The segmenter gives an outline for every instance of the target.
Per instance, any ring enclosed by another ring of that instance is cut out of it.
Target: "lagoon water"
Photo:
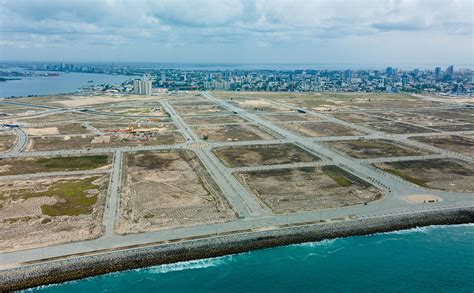
[[[80,87],[103,84],[119,84],[133,78],[132,76],[99,74],[77,73],[60,73],[60,76],[53,76],[45,77],[41,76],[29,77],[21,77],[21,80],[12,80],[4,82],[0,82],[0,98],[13,96],[20,97],[31,95],[44,95],[76,92]],[[87,82],[92,80],[92,83]]]
[[[474,292],[474,224],[450,226],[434,226],[367,236],[343,238],[333,240],[280,247],[215,258],[178,263],[116,273],[55,285],[43,286],[31,290],[50,292],[193,292],[376,292]]]

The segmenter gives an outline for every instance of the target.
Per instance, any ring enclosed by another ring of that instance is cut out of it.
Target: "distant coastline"
[[[474,223],[474,208],[460,208],[458,209],[446,210],[413,214],[402,216],[393,216],[363,219],[302,226],[281,227],[280,229],[225,235],[207,235],[207,238],[193,239],[181,239],[175,243],[154,243],[146,246],[134,247],[124,247],[120,249],[100,252],[90,255],[79,255],[62,258],[45,260],[45,262],[24,264],[22,267],[0,271],[0,291],[17,290],[49,284],[56,283],[119,271],[157,265],[239,253],[247,251],[298,243],[320,241],[326,239],[372,234],[432,225],[442,225]]]
[[[12,81],[17,80],[21,80],[21,78],[6,78],[0,77],[0,82]]]

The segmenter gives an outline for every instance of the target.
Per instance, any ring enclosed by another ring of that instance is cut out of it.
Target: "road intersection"
[[[201,92],[202,97],[207,101],[226,109],[225,115],[237,115],[249,122],[264,129],[275,137],[274,139],[246,141],[212,142],[201,139],[167,100],[157,101],[169,115],[171,121],[185,138],[185,143],[165,145],[106,147],[49,151],[23,151],[28,139],[21,127],[14,129],[18,137],[16,145],[8,152],[0,154],[0,159],[7,158],[63,156],[75,156],[89,154],[113,154],[111,169],[96,171],[78,171],[0,176],[0,180],[25,179],[46,176],[62,176],[84,174],[109,173],[109,187],[103,219],[104,233],[100,238],[20,251],[4,253],[0,254],[0,268],[13,267],[25,262],[82,253],[92,253],[98,250],[208,235],[215,235],[245,230],[315,222],[323,220],[327,222],[357,218],[373,218],[391,215],[401,215],[474,206],[474,199],[472,194],[441,191],[423,188],[394,175],[385,172],[371,165],[372,163],[425,159],[454,158],[469,162],[474,161],[472,157],[443,149],[409,139],[414,136],[474,134],[474,131],[440,131],[435,133],[389,134],[366,127],[338,119],[329,115],[305,109],[305,112],[318,118],[322,121],[328,121],[363,132],[365,135],[349,136],[305,137],[297,134],[252,112],[245,110],[226,100],[219,98],[208,92]],[[223,193],[239,218],[228,222],[134,234],[120,235],[113,232],[119,208],[124,154],[132,152],[172,150],[178,149],[190,150],[195,153]],[[237,172],[335,165],[383,190],[385,194],[382,199],[363,205],[282,215],[272,213],[232,175]],[[320,157],[321,161],[316,162],[231,168],[224,165],[211,150],[219,147],[277,144],[292,143]],[[356,139],[387,139],[399,142],[428,151],[429,154],[405,157],[384,157],[372,159],[357,159],[330,148],[323,142]],[[428,193],[444,198],[441,202],[417,204],[406,200],[407,195]],[[16,102],[8,102],[14,104],[42,108],[51,114],[81,109],[67,109]],[[299,109],[278,101],[278,105],[293,110]],[[446,109],[457,107],[447,105]],[[97,128],[93,133],[100,134]],[[94,115],[104,114],[97,111]]]

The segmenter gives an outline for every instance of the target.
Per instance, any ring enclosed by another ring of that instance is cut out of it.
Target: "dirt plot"
[[[368,183],[341,169],[336,166],[322,166],[324,167],[312,168],[284,169],[246,172],[236,174],[236,177],[261,201],[274,213],[281,214],[317,210],[361,204],[372,201],[381,197],[382,192]]]
[[[74,171],[85,170],[89,170],[101,168],[102,169],[110,167],[110,155],[95,155],[93,156],[69,157],[37,158],[24,158],[0,159],[0,176],[8,175],[27,174],[43,172]]]
[[[35,136],[52,135],[81,134],[85,134],[90,133],[87,128],[80,123],[70,123],[64,124],[58,124],[53,126],[49,125],[45,127],[30,127],[22,128],[28,135]]]
[[[444,112],[436,114],[444,117],[453,118],[458,121],[463,122],[470,123],[474,123],[474,111],[473,107],[468,109],[456,109],[448,110]]]
[[[235,218],[235,214],[232,210],[218,187],[207,172],[193,152],[187,151],[170,151],[168,152],[146,152],[126,155],[125,160],[126,165],[117,232],[123,234],[157,230],[165,228],[185,227],[209,223],[224,222]]]
[[[315,121],[319,120],[319,118],[315,116],[307,114],[299,113],[288,113],[290,114],[284,113],[279,113],[277,114],[266,114],[260,115],[265,119],[274,122],[295,121]]]
[[[423,137],[413,137],[409,138],[412,139],[435,146],[441,148],[460,153],[465,155],[474,156],[474,138],[470,138],[466,137],[453,135],[451,136],[439,136],[433,135],[435,136]]]
[[[352,157],[360,159],[383,157],[390,157],[413,156],[426,154],[426,151],[404,144],[387,140],[351,140],[349,141],[337,141],[327,142],[326,144],[335,149],[345,153]]]
[[[199,115],[217,113],[229,112],[224,108],[220,106],[214,104],[212,105],[206,105],[196,106],[192,105],[186,106],[179,105],[175,106],[174,107],[177,113],[183,116],[190,115]]]
[[[31,180],[5,181],[0,181],[0,253],[53,245],[61,243],[91,239],[99,237],[103,231],[102,220],[108,181],[108,176],[61,177],[47,178]]]
[[[229,123],[248,123],[248,121],[244,119],[237,115],[211,115],[207,116],[188,116],[183,119],[190,125],[212,124]]]
[[[180,106],[211,106],[216,105],[216,104],[212,102],[205,99],[187,99],[185,100],[175,100],[170,102],[171,105],[179,107]]]
[[[42,151],[51,150],[74,149],[82,149],[91,147],[98,148],[125,146],[163,145],[166,144],[175,144],[184,142],[185,140],[181,134],[173,131],[174,132],[166,132],[162,133],[158,136],[147,139],[132,138],[127,134],[123,136],[110,136],[106,135],[102,136],[75,136],[53,137],[44,137],[30,138],[24,151]]]
[[[374,123],[364,125],[375,130],[377,130],[391,134],[396,134],[417,133],[422,133],[433,132],[433,130],[428,129],[416,126],[409,124],[397,122],[388,122],[386,123]]]
[[[132,107],[123,106],[125,107],[109,107],[98,109],[96,109],[96,111],[104,113],[111,113],[123,115],[129,115],[134,116],[138,115],[155,116],[167,116],[167,114],[160,106],[148,107],[130,106]]]
[[[291,130],[300,135],[307,136],[319,137],[324,136],[352,136],[361,135],[365,134],[359,131],[336,123],[330,122],[305,122],[301,123],[295,122],[296,123],[282,124],[280,125]]]
[[[344,121],[355,123],[376,122],[380,122],[387,121],[387,119],[385,119],[361,113],[332,113],[331,116]]]
[[[279,93],[269,92],[215,92],[215,95],[226,99],[230,98],[267,99],[287,103],[297,107],[304,107],[316,110],[336,110],[348,109],[356,107],[370,109],[377,108],[386,109],[401,108],[405,109],[425,107],[444,105],[443,103],[435,101],[430,101],[426,100],[406,94],[378,93],[289,93],[283,92]]]
[[[140,130],[147,131],[154,131],[164,133],[170,131],[174,131],[178,129],[174,124],[170,123],[157,123],[91,123],[90,125],[95,128],[96,128],[105,132],[121,132],[142,131]]]
[[[272,103],[272,102],[266,100],[258,99],[254,99],[248,98],[250,99],[232,99],[231,103],[246,110],[264,112],[291,112],[294,110],[292,110],[287,107]]]
[[[408,181],[423,187],[456,192],[474,192],[474,166],[466,162],[455,159],[432,159],[428,160],[419,160],[392,162],[373,164],[378,168],[390,173],[394,174]]]
[[[432,127],[435,126],[447,125],[455,123],[459,123],[452,119],[448,119],[439,117],[435,114],[429,111],[418,112],[399,112],[391,111],[387,112],[377,113],[377,115],[389,118],[397,122],[404,122],[422,126]]]
[[[444,131],[473,131],[474,129],[474,124],[450,124],[452,125],[447,125],[437,126],[431,127],[437,130]]]
[[[284,164],[300,162],[311,162],[320,160],[320,158],[293,144],[274,144],[270,145],[257,145],[249,146],[227,147],[214,149],[213,151],[224,164],[229,167],[237,167],[261,165]]]
[[[24,115],[27,114],[41,113],[45,110],[33,107],[18,105],[12,104],[8,104],[0,103],[0,114]],[[3,118],[2,115],[0,115],[0,118]]]
[[[192,127],[196,134],[206,140],[213,141],[240,141],[259,140],[272,139],[273,137],[269,134],[254,125],[246,124],[245,125],[239,124],[223,125],[200,127],[198,126]]]
[[[0,152],[4,152],[10,150],[14,145],[16,140],[16,136],[13,131],[9,131],[11,130],[7,131],[1,131],[0,134]]]

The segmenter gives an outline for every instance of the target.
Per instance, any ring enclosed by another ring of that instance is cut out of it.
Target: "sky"
[[[59,61],[82,62],[92,61],[121,62],[209,63],[278,64],[389,64],[418,65],[454,64],[469,65],[474,64],[473,25],[473,1],[468,0],[248,0],[12,0],[0,0],[0,60],[33,61]]]

